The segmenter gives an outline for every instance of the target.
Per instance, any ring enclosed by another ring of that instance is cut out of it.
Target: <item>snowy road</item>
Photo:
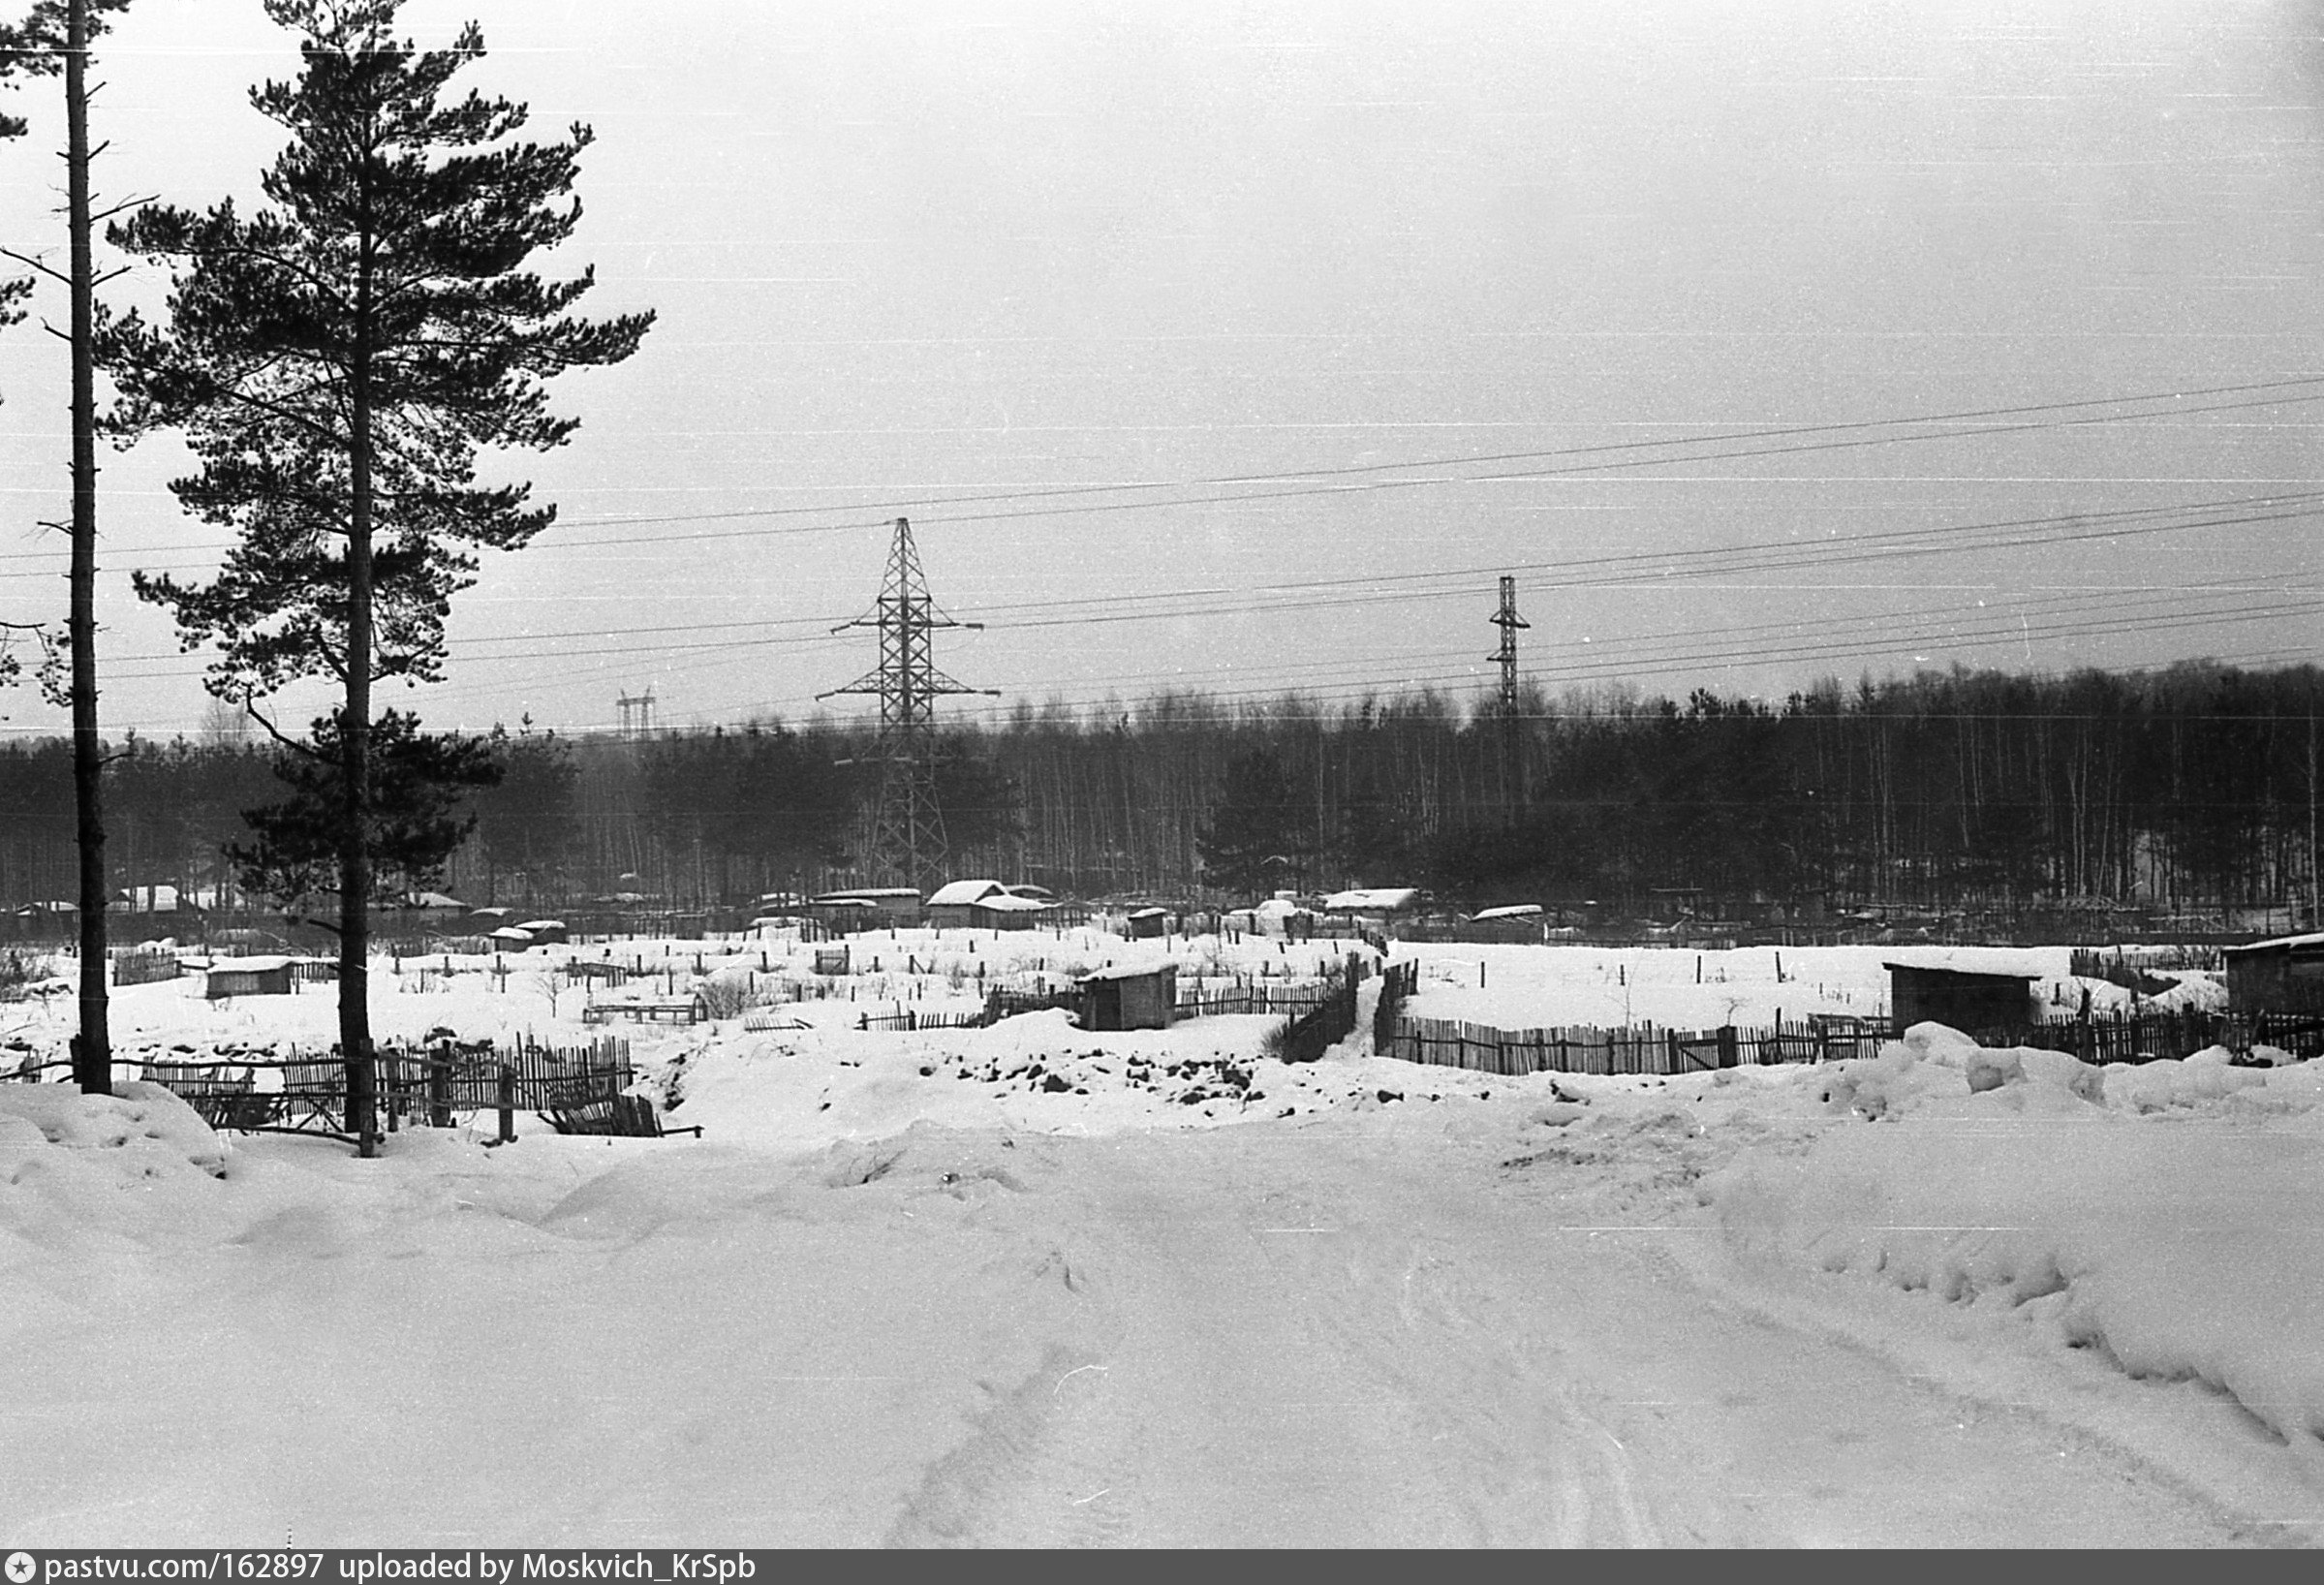
[[[2255,1538],[2141,1464],[2040,1418],[1954,1400],[1846,1343],[1787,1331],[1705,1294],[1658,1252],[1678,1231],[1579,1224],[1525,1176],[1425,1139],[1319,1130],[1126,1137],[1043,1144],[1076,1193],[1063,1230],[1088,1320],[984,1414],[970,1440],[933,1469],[890,1536],[900,1542],[1395,1545],[2203,1545]]]

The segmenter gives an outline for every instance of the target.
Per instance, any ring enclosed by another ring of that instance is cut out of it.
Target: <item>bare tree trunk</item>
[[[339,1016],[342,1054],[348,1070],[348,1127],[356,1134],[361,1157],[377,1155],[375,1071],[368,1019],[367,950],[368,903],[371,885],[366,837],[369,792],[373,500],[370,377],[371,261],[366,255],[357,264],[356,349],[351,372],[347,658],[341,737],[344,806],[341,836],[340,984]]]
[[[73,1045],[74,1078],[84,1094],[109,1094],[111,1063],[107,980],[107,884],[94,634],[96,491],[93,345],[94,320],[86,71],[86,0],[71,0],[64,69],[68,125],[71,333],[73,366],[71,402],[73,504],[69,630],[78,874],[78,1035]]]

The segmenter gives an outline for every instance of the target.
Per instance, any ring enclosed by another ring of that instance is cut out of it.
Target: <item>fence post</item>
[[[505,1062],[500,1065],[497,1079],[497,1096],[499,1111],[498,1142],[506,1143],[514,1141],[514,1116],[516,1086],[513,1067]]]
[[[451,1092],[451,1061],[448,1048],[440,1048],[440,1054],[428,1060],[429,1112],[429,1126],[447,1130],[452,1126]]]

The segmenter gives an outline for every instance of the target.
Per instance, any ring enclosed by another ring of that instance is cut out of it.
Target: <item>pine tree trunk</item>
[[[85,0],[70,0],[65,68],[68,136],[71,328],[73,365],[71,401],[73,503],[69,623],[76,809],[78,854],[78,1036],[74,1044],[74,1078],[84,1094],[109,1094],[111,1062],[107,983],[107,887],[94,637],[95,538],[96,534],[93,342],[93,286],[85,59],[87,29]]]
[[[355,350],[350,372],[350,507],[348,555],[347,666],[341,736],[344,807],[341,842],[340,991],[339,1015],[342,1053],[347,1065],[349,1127],[357,1136],[360,1156],[377,1155],[375,1072],[368,1019],[367,978],[367,911],[371,881],[365,833],[369,795],[369,719],[371,669],[373,481],[371,432],[371,261],[367,253],[357,264]]]

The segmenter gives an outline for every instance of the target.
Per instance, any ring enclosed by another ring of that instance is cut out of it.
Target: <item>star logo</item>
[[[10,1585],[27,1585],[36,1575],[36,1562],[30,1554],[20,1550],[10,1553],[5,1562],[5,1576]]]

